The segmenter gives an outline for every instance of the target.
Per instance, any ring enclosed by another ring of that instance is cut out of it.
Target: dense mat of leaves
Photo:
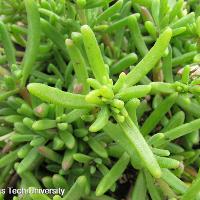
[[[121,200],[125,199],[138,200],[160,200],[169,199],[196,200],[200,199],[200,149],[199,145],[200,111],[200,0],[71,0],[0,0],[0,7],[0,151],[0,188],[6,190],[0,194],[0,199],[49,200]],[[65,189],[64,195],[31,194],[15,195],[9,194],[9,187],[17,188],[54,189],[60,188]]]

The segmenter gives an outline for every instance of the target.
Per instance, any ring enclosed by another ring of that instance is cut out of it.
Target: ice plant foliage
[[[200,97],[199,77],[200,49],[200,6],[197,1],[171,0],[134,0],[75,0],[71,1],[57,0],[23,0],[7,1],[3,0],[0,4],[0,62],[0,146],[1,150],[0,163],[0,185],[2,189],[13,185],[18,188],[61,188],[66,189],[64,195],[24,194],[24,199],[65,200],[111,200],[128,198],[134,200],[194,199],[198,199],[200,191],[199,161]],[[12,198],[6,194],[1,194],[2,199]],[[123,191],[123,184],[128,185],[127,190]],[[17,194],[13,199],[17,200],[21,198]]]

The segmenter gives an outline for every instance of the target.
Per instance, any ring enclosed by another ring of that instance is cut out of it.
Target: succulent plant
[[[11,1],[1,0],[0,5],[0,91],[0,146],[1,150],[0,159],[0,199],[51,200],[115,200],[129,199],[134,200],[161,200],[168,199],[195,200],[199,199],[200,185],[199,171],[200,159],[199,137],[200,121],[200,80],[199,76],[200,50],[200,5],[198,0],[145,0],[75,0],[71,1],[59,0],[35,0]]]

